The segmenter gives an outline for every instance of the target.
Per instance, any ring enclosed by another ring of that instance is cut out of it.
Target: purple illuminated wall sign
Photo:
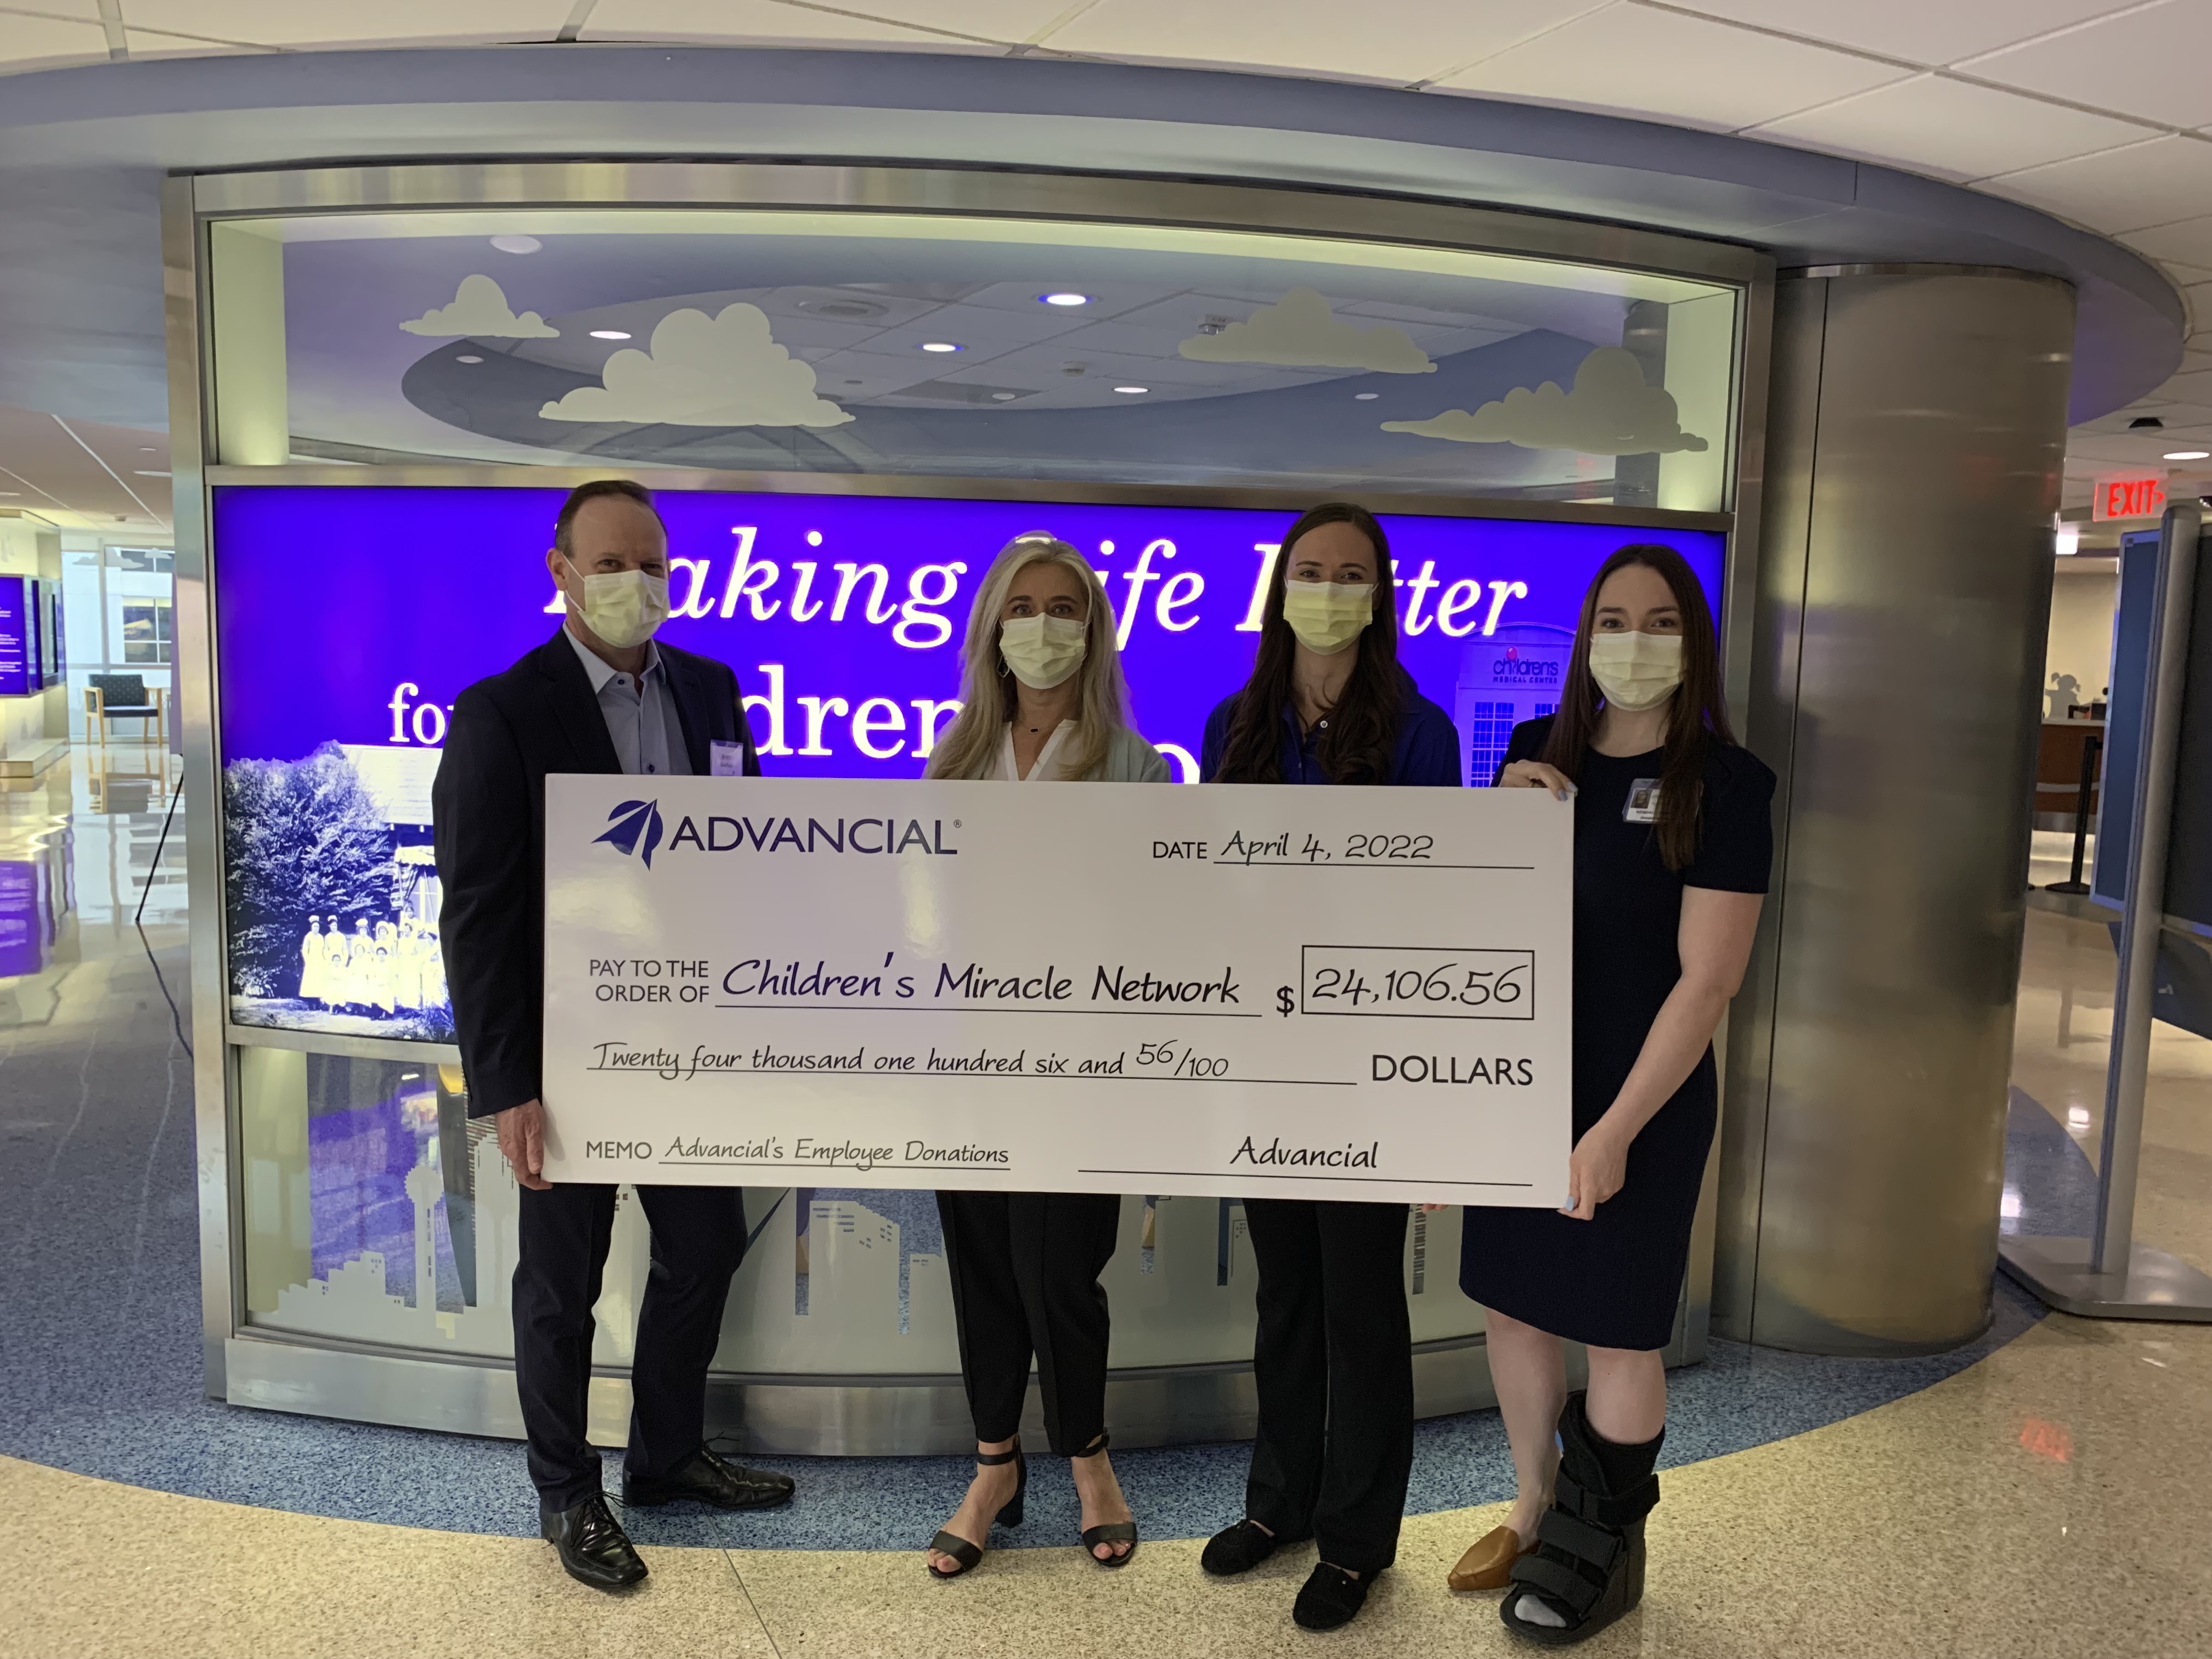
[[[1116,610],[1139,726],[1181,766],[1195,754],[1206,712],[1242,683],[1252,660],[1258,584],[1292,514],[1266,511],[672,491],[659,497],[670,531],[672,617],[661,637],[732,664],[739,674],[766,770],[779,775],[916,775],[957,691],[959,643],[975,586],[1002,544],[1024,532],[1048,531],[1083,549],[1101,571]],[[224,758],[298,759],[331,738],[353,746],[436,747],[459,691],[550,637],[558,623],[542,560],[562,494],[558,490],[228,488],[215,493]],[[1723,545],[1720,534],[1397,514],[1384,520],[1396,562],[1403,661],[1425,694],[1455,711],[1460,688],[1490,687],[1500,631],[1536,623],[1571,628],[1587,580],[1607,553],[1630,540],[1665,541],[1686,554],[1717,604]]]
[[[0,696],[26,696],[34,690],[32,652],[33,631],[30,611],[32,580],[21,575],[0,576]]]
[[[233,1020],[333,1034],[449,1042],[453,1033],[437,936],[441,896],[429,830],[431,784],[452,706],[464,688],[553,637],[561,613],[544,562],[562,492],[550,489],[222,488],[214,494],[214,538]],[[1206,713],[1249,672],[1264,577],[1292,514],[1244,510],[671,491],[659,497],[670,534],[672,617],[660,637],[736,667],[765,771],[774,775],[915,777],[957,702],[961,638],[975,589],[999,548],[1018,535],[1045,530],[1077,545],[1101,572],[1116,611],[1138,726],[1192,780]],[[1626,541],[1662,541],[1680,550],[1717,601],[1724,546],[1719,534],[1401,514],[1384,520],[1396,562],[1402,663],[1460,728],[1462,779],[1487,784],[1512,723],[1550,707],[1563,640],[1598,564]]]

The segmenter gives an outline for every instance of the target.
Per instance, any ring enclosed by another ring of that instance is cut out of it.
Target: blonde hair
[[[930,778],[975,779],[988,776],[996,763],[1004,727],[1017,713],[1018,685],[999,652],[999,628],[1007,594],[1020,572],[1036,564],[1058,564],[1076,574],[1088,599],[1085,657],[1078,672],[1080,689],[1075,728],[1060,761],[1064,777],[1089,778],[1103,765],[1114,736],[1129,726],[1127,689],[1119,659],[1115,617],[1098,574],[1081,551],[1042,531],[1017,537],[1000,551],[979,588],[970,613],[963,649],[962,708],[934,746],[924,775]]]

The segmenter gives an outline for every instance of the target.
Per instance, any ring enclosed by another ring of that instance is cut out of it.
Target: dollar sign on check
[[[1285,986],[1278,988],[1279,1012],[1285,1017],[1296,1011],[1296,1000],[1292,988]]]

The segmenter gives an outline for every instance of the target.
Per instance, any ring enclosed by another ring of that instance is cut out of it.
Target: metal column
[[[1800,1351],[1878,1355],[1937,1351],[1972,1338],[1986,1325],[1996,1259],[2012,1025],[2021,939],[2040,679],[2074,329],[2073,293],[2056,280],[2004,270],[1844,266],[1786,274],[1779,287],[1747,742],[1779,773],[1776,875],[1752,969],[1731,1021],[1713,1317],[1719,1334]]]

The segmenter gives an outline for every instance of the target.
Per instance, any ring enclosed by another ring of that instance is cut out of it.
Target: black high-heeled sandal
[[[1079,1539],[1086,1555],[1100,1568],[1119,1569],[1134,1557],[1139,1539],[1135,1522],[1103,1523],[1080,1531]],[[1103,1430],[1092,1444],[1076,1456],[1087,1459],[1105,1453],[1110,1443],[1110,1435]],[[1130,1547],[1121,1553],[1102,1557],[1097,1554],[1097,1546],[1126,1541]]]
[[[1024,1521],[1027,1473],[1026,1462],[1018,1441],[1011,1450],[996,1454],[976,1453],[975,1461],[979,1467],[1000,1467],[1011,1462],[1018,1468],[1018,1482],[1015,1494],[999,1511],[991,1524],[1009,1527],[1018,1526]],[[932,1576],[942,1579],[954,1578],[977,1566],[984,1558],[984,1547],[940,1528],[932,1540],[928,1548],[953,1559],[957,1565],[949,1572],[925,1561]]]

